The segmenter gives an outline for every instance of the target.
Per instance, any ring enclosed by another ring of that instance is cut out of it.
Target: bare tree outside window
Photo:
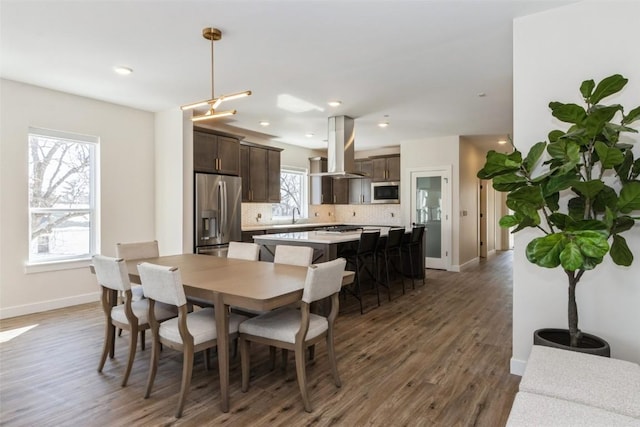
[[[295,213],[302,217],[306,216],[306,193],[305,178],[306,176],[304,172],[282,169],[280,185],[281,191],[281,203],[272,205],[272,215],[274,218],[279,217],[292,217],[294,209],[298,209]]]
[[[39,262],[65,259],[86,258],[95,252],[94,221],[94,172],[96,143],[81,141],[38,133],[29,133],[29,177],[30,243],[29,262]]]

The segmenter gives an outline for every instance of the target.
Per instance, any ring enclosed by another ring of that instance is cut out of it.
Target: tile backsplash
[[[304,218],[299,221],[301,223],[326,223],[331,222],[361,224],[364,225],[402,225],[401,209],[399,204],[378,204],[374,205],[310,205],[308,208],[308,218]],[[247,227],[263,225],[270,225],[290,222],[290,220],[274,220],[272,217],[272,205],[268,203],[242,203],[242,226]]]

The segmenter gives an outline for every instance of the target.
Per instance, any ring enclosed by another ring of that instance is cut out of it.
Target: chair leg
[[[125,387],[129,378],[137,347],[138,325],[131,325],[129,351],[127,364],[123,380],[121,386]]]
[[[326,339],[327,351],[335,384],[337,387],[341,387],[341,381],[339,377],[336,358],[335,354],[334,341],[332,332],[329,329]]]
[[[402,252],[399,247],[398,249],[398,253],[400,265],[400,270],[396,269],[396,271],[400,273],[400,275],[402,283],[402,290],[404,296],[406,294],[405,287],[405,282],[404,275],[402,272],[403,260],[402,256]]]
[[[297,380],[301,394],[304,406],[306,412],[311,412],[312,410],[308,394],[306,377],[305,354],[304,343],[296,344],[295,353]]]
[[[203,353],[204,359],[205,370],[208,371],[210,370],[210,352],[211,354],[210,348],[206,348]]]
[[[145,349],[146,344],[145,339],[145,330],[141,330],[140,332],[141,346],[141,350],[144,351]]]
[[[360,264],[357,256],[356,258],[356,276],[357,296],[358,300],[359,298],[360,308],[360,313],[362,314],[364,313],[363,308],[361,278]]]
[[[388,301],[391,301],[391,285],[389,273],[389,257],[387,252],[385,250],[384,255],[384,262],[386,277],[386,285],[388,293]]]
[[[150,367],[149,372],[146,389],[144,397],[146,400],[150,395],[156,374],[159,360],[160,350],[161,345],[158,336],[155,334],[153,334],[152,349],[152,354],[150,360]]]
[[[380,302],[379,281],[379,274],[376,255],[375,254],[371,256],[372,258],[372,263],[373,269],[375,273],[373,279],[377,297],[377,304],[379,308],[380,306]]]
[[[242,384],[241,388],[242,392],[247,392],[249,387],[250,365],[250,342],[244,338],[240,337],[239,342],[241,362]]]
[[[413,258],[413,251],[411,247],[412,246],[409,246],[408,251],[409,260],[410,264],[410,275],[412,282],[412,287],[415,291],[415,279],[414,275]]]
[[[285,375],[287,371],[288,359],[288,350],[286,349],[281,349],[282,355],[281,354],[282,362],[282,371]]]
[[[105,324],[105,334],[103,346],[103,350],[99,364],[98,368],[98,372],[102,372],[108,354],[113,359],[114,345],[115,327],[111,324]]]
[[[188,394],[191,380],[193,365],[194,357],[193,344],[189,345],[185,344],[183,350],[183,371],[180,395],[179,398],[178,405],[175,417],[177,418],[181,418],[186,398]]]
[[[123,330],[120,328],[118,328],[118,337],[121,337],[122,333]]]
[[[313,361],[315,356],[315,344],[310,346],[309,345],[308,352],[309,353],[308,357],[310,361]]]

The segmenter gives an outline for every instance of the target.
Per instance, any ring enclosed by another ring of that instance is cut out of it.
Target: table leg
[[[217,340],[220,384],[221,396],[221,400],[220,404],[222,412],[227,413],[229,410],[229,337],[228,333],[229,327],[229,307],[225,305],[221,294],[215,292],[214,299],[216,325],[218,336]]]

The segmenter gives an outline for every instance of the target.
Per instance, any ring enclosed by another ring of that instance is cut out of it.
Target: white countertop
[[[334,244],[360,240],[360,231],[340,233],[328,233],[320,231],[308,231],[306,232],[295,232],[259,235],[253,236],[254,240],[259,243],[262,242],[275,241],[279,242],[286,241],[292,241],[323,244]],[[379,229],[382,236],[386,236],[390,227],[379,227],[367,226],[363,229]]]
[[[289,223],[281,224],[267,224],[251,226],[242,226],[242,231],[251,231],[277,229],[281,228],[284,229],[295,228],[316,227],[320,227],[331,226],[343,223],[330,222],[326,223],[297,223],[293,224]]]

